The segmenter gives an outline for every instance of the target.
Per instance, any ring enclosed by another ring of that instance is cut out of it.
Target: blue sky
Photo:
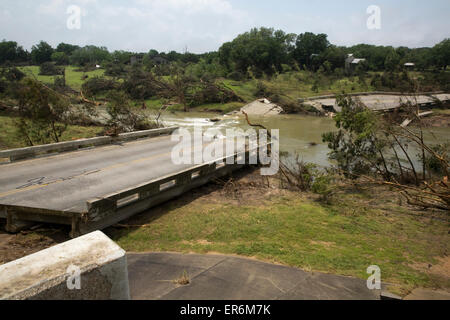
[[[323,0],[319,1],[307,0],[133,0],[1,0],[0,5],[0,39],[15,40],[28,49],[40,40],[44,40],[55,46],[61,42],[83,45],[92,44],[105,46],[112,50],[147,51],[152,48],[162,51],[178,50],[183,51],[186,47],[191,52],[199,53],[218,49],[223,42],[232,40],[235,36],[254,27],[272,27],[297,34],[308,31],[328,34],[331,42],[338,45],[351,45],[359,43],[414,47],[431,46],[450,36],[450,0],[419,1],[415,0]],[[67,29],[67,8],[71,5],[78,5],[82,11],[80,30],[71,30]],[[366,11],[370,5],[378,5],[381,10],[381,30],[368,30],[366,22],[369,17]]]

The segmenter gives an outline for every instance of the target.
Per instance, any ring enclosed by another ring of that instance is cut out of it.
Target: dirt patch
[[[438,257],[435,259],[439,262],[437,264],[425,263],[419,263],[411,265],[411,267],[415,269],[426,273],[432,275],[444,278],[447,278],[450,282],[450,259],[449,255],[444,257]]]
[[[0,265],[13,261],[32,254],[69,240],[68,231],[63,229],[56,228],[54,229],[39,229],[33,232],[25,232],[14,235],[3,232],[5,231],[0,231]]]
[[[331,248],[335,246],[337,244],[332,242],[316,241],[311,241],[310,243],[313,245],[317,245],[322,246],[327,248]]]
[[[422,119],[422,123],[427,127],[437,127],[446,128],[450,127],[450,115],[446,114],[436,114],[438,115],[433,115],[429,117],[426,117]]]

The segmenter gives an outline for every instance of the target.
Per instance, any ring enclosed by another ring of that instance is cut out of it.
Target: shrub
[[[50,62],[46,62],[40,65],[40,70],[39,75],[45,75],[49,76],[60,75],[62,74],[64,69],[56,66],[54,63]]]
[[[245,75],[242,73],[238,71],[236,71],[229,73],[227,76],[227,78],[231,79],[235,81],[241,81],[245,79]]]
[[[107,79],[104,77],[95,77],[86,81],[82,86],[83,93],[87,96],[91,97],[95,96],[99,94],[106,93],[111,90],[117,89],[118,88],[118,84],[113,80]]]

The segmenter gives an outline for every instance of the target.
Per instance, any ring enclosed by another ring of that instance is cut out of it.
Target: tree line
[[[125,51],[116,51],[110,52],[107,48],[91,45],[83,47],[64,43],[60,43],[55,49],[44,40],[33,46],[30,51],[25,50],[17,42],[3,40],[0,44],[0,64],[27,64],[40,65],[44,63],[51,62],[57,65],[67,65],[86,66],[99,64],[103,66],[108,64],[121,65],[131,64],[133,60],[148,66],[164,65],[174,63],[180,63],[186,65],[196,65],[191,72],[198,73],[207,72],[222,76],[227,76],[233,78],[242,78],[251,75],[259,77],[264,74],[269,75],[295,69],[303,70],[331,72],[344,68],[347,55],[352,53],[355,57],[366,59],[366,70],[371,71],[394,71],[401,68],[407,62],[413,62],[418,70],[445,70],[450,63],[450,39],[446,39],[432,47],[411,49],[406,47],[379,46],[364,44],[359,44],[351,47],[337,46],[330,43],[326,34],[316,34],[308,32],[297,35],[279,30],[264,28],[255,28],[238,36],[233,40],[222,45],[218,51],[201,54],[171,52],[167,53],[158,51],[153,49],[146,53],[140,53]]]

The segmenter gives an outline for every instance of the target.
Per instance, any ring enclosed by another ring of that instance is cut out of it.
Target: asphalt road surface
[[[86,201],[100,199],[107,195],[150,182],[195,166],[196,165],[175,165],[171,158],[172,149],[178,142],[172,142],[170,136],[161,137],[102,147],[86,150],[61,154],[48,157],[7,164],[0,166],[0,205],[11,205],[23,207],[80,213],[87,211]]]

